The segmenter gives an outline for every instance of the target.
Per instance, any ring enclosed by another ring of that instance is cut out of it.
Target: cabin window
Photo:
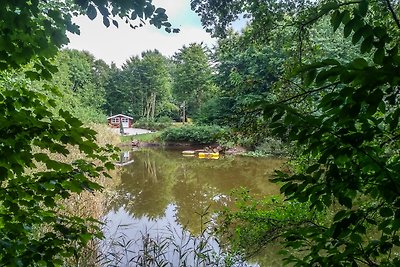
[[[116,124],[114,123],[119,123],[120,121],[119,122],[119,117],[113,117],[115,118],[111,118],[111,123]]]

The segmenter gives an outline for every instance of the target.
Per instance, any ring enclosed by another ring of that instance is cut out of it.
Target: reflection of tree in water
[[[176,218],[179,223],[186,226],[192,234],[199,234],[201,230],[200,215],[212,202],[212,197],[217,189],[214,188],[207,183],[199,180],[199,174],[190,167],[190,163],[187,162],[182,164],[177,173],[177,181],[173,188],[174,196],[177,212]],[[210,213],[204,219],[209,219],[211,214]]]
[[[234,189],[241,187],[246,187],[253,193],[264,195],[279,193],[277,187],[269,183],[266,173],[272,174],[272,168],[277,168],[283,160],[275,160],[234,157],[228,157],[218,160],[208,160],[192,158],[183,158],[179,152],[175,152],[151,149],[134,152],[134,163],[123,168],[121,178],[121,184],[117,187],[118,194],[112,201],[110,208],[115,210],[122,206],[131,215],[138,218],[145,216],[152,218],[162,217],[168,204],[175,202],[177,209],[177,221],[183,225],[187,225],[193,233],[197,233],[200,228],[199,217],[196,213],[200,213],[209,205],[213,203],[213,198],[218,195],[227,195]],[[216,209],[216,204],[211,207]]]
[[[122,206],[129,213],[133,216],[138,218],[145,216],[152,218],[158,218],[164,216],[165,209],[170,202],[171,194],[172,181],[169,180],[169,168],[175,167],[167,161],[163,155],[154,150],[146,150],[134,152],[134,163],[124,168],[121,175],[121,184],[117,187],[118,193],[111,202],[109,208],[115,210]]]
[[[239,157],[228,157],[222,160],[200,160],[196,159],[182,163],[181,167],[178,169],[177,180],[173,190],[177,208],[177,218],[180,223],[188,226],[192,233],[199,233],[200,229],[199,217],[198,213],[202,212],[210,205],[208,220],[212,212],[222,208],[221,203],[217,203],[218,196],[229,195],[232,190],[242,187],[248,188],[253,194],[266,195],[279,193],[276,186],[269,183],[265,165],[265,159],[259,159]],[[277,168],[283,162],[280,160],[270,160],[269,168]]]

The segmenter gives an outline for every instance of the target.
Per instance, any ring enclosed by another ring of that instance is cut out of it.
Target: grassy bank
[[[160,136],[161,134],[161,132],[154,132],[150,133],[142,134],[127,136],[120,136],[120,142],[123,143],[130,142],[134,140],[136,140],[140,142],[161,142]]]
[[[62,201],[59,201],[54,209],[61,215],[67,215],[84,219],[87,218],[93,218],[99,221],[103,215],[107,196],[106,192],[113,187],[116,181],[104,176],[100,176],[98,177],[93,177],[92,181],[97,183],[103,187],[103,191],[83,191],[80,193],[71,193],[70,197]],[[97,241],[91,240],[86,247],[76,247],[76,250],[80,252],[73,258],[68,259],[67,266],[94,266],[98,256],[97,253]],[[97,132],[96,139],[96,143],[100,146],[104,146],[108,144],[114,145],[118,145],[120,142],[119,136],[111,131],[109,129],[107,125],[99,124],[91,124],[86,126]],[[84,154],[75,146],[67,146],[70,153],[65,156],[60,154],[49,152],[51,151],[35,148],[38,152],[46,153],[51,159],[64,163],[70,164],[70,163],[80,159],[86,159]],[[35,172],[40,171],[47,171],[46,165],[37,163],[37,169],[30,170]],[[39,235],[46,233],[47,229],[44,225],[41,229],[37,229]],[[117,177],[115,169],[108,173],[113,177]],[[97,164],[97,162],[92,163]]]
[[[99,220],[104,216],[105,210],[105,205],[107,201],[107,193],[114,188],[118,181],[117,179],[111,179],[103,176],[95,178],[95,181],[103,187],[103,191],[91,192],[86,191],[80,194],[73,194],[64,204],[66,208],[71,214],[84,218],[88,218],[90,217]],[[90,124],[89,127],[97,132],[96,139],[98,145],[103,146],[108,144],[117,145],[120,143],[120,139],[118,135],[111,131],[110,131],[108,126],[104,124]],[[81,249],[81,255],[75,259],[74,266],[96,266],[95,262],[98,262],[98,246],[97,241],[93,240],[86,248]],[[109,173],[113,178],[118,177],[117,172],[119,170],[113,170]],[[76,154],[72,156],[78,158],[82,155]]]

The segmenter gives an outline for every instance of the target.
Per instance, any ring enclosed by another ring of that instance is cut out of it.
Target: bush
[[[286,201],[279,195],[266,197],[262,199],[257,198],[244,188],[233,191],[231,197],[235,199],[236,209],[227,208],[218,215],[219,226],[216,230],[217,235],[223,240],[229,240],[230,247],[234,253],[241,252],[245,254],[245,257],[256,254],[261,248],[274,241],[284,232],[288,229],[296,229],[296,227],[310,223],[322,222],[323,218],[327,216],[324,212],[310,212],[310,202],[301,203],[294,201]]]
[[[266,137],[262,143],[260,145],[256,146],[255,151],[252,151],[245,154],[248,156],[252,156],[256,157],[261,156],[259,157],[274,155],[274,156],[278,156],[287,155],[288,153],[288,144],[283,143],[280,139],[272,137]]]
[[[168,121],[166,117],[162,117],[156,121],[152,120],[142,119],[140,119],[134,123],[134,127],[139,128],[141,128],[151,130],[162,130],[171,126],[172,125],[172,121],[168,118]]]
[[[221,137],[225,135],[226,129],[219,126],[212,125],[212,126],[190,125],[186,126],[172,128],[169,128],[163,131],[160,137],[162,141],[183,142],[189,142],[199,144],[208,144],[217,142]]]

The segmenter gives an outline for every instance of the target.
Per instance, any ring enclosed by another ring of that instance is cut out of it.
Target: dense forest
[[[191,6],[201,18],[204,28],[218,38],[217,46],[209,48],[197,43],[184,46],[169,59],[156,51],[146,51],[127,60],[122,67],[110,66],[86,52],[62,49],[68,42],[66,32],[79,33],[79,27],[70,20],[79,13],[92,19],[101,15],[105,27],[118,26],[117,17],[122,18],[134,28],[147,23],[168,32],[180,32],[168,22],[167,10],[155,6],[149,1],[4,1],[0,9],[2,39],[0,45],[0,149],[0,266],[62,266],[66,258],[77,258],[81,250],[94,237],[102,238],[98,221],[74,216],[65,211],[59,203],[75,193],[102,189],[94,179],[113,167],[108,156],[115,150],[110,146],[101,147],[96,142],[96,132],[86,126],[91,122],[104,122],[108,115],[122,113],[132,116],[136,121],[182,121],[184,112],[194,124],[223,126],[230,134],[223,141],[258,150],[275,142],[287,146],[287,153],[293,160],[288,171],[277,172],[275,180],[281,187],[284,199],[270,202],[260,210],[253,202],[239,211],[227,212],[225,223],[234,225],[240,234],[232,238],[231,247],[242,253],[264,245],[266,241],[278,239],[284,243],[287,252],[286,261],[299,266],[400,266],[400,207],[399,92],[400,88],[399,19],[400,4],[397,0],[317,1],[191,0]],[[241,32],[234,32],[229,25],[241,16],[249,22]],[[83,155],[81,159],[62,162],[56,155],[68,156],[76,147]],[[304,217],[304,206],[310,211]]]

